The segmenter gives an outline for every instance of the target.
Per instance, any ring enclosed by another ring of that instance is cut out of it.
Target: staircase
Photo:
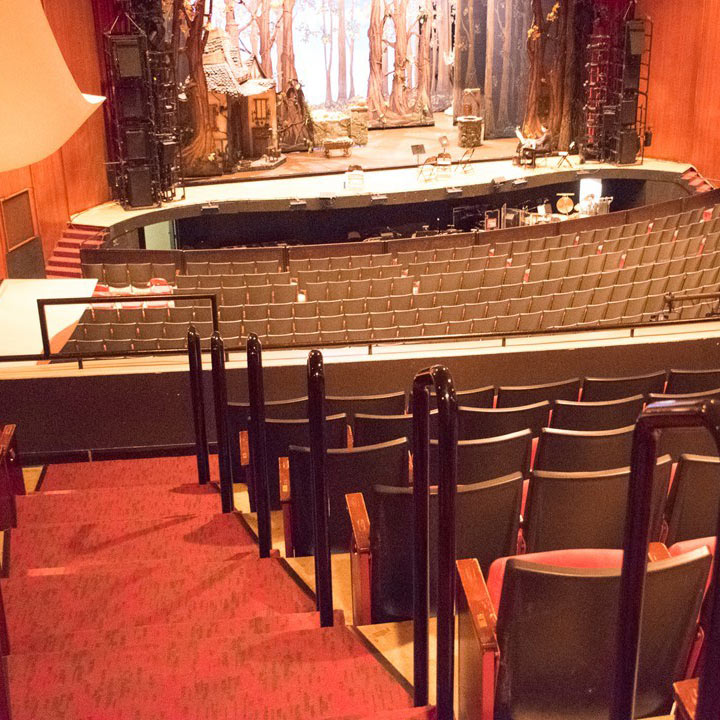
[[[122,720],[208,720],[212,718],[260,720],[428,720],[434,716],[432,708],[412,708],[410,696],[369,651],[338,611],[334,627],[320,628],[313,598],[295,583],[278,557],[259,559],[255,540],[237,513],[220,514],[220,497],[215,485],[197,486],[194,458],[157,458],[148,460],[110,461],[49,466],[40,492],[17,498],[18,528],[11,531],[8,576],[1,585],[9,638],[7,669],[12,720],[84,718]]]
[[[100,227],[68,224],[64,230],[61,238],[53,250],[52,254],[46,265],[46,277],[51,278],[82,278],[80,255],[80,247],[95,248],[99,247],[104,243],[105,235],[105,229]]]
[[[681,180],[685,182],[691,192],[696,193],[703,193],[708,192],[714,189],[713,185],[700,174],[695,167],[691,166],[688,170],[683,173]]]

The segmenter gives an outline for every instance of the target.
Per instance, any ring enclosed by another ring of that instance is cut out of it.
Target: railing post
[[[634,713],[643,603],[647,564],[647,555],[652,487],[658,432],[666,428],[703,426],[710,431],[720,454],[720,406],[714,401],[666,401],[649,404],[638,419],[634,433],[627,509],[622,573],[619,604],[614,689],[610,720],[632,720]],[[715,553],[713,575],[715,582],[715,604],[712,615],[711,629],[706,640],[708,649],[699,688],[696,720],[716,720],[720,715],[720,684],[716,681],[720,674],[720,615],[717,601],[720,596],[717,583],[720,578],[718,544]],[[720,544],[720,516],[718,522],[718,541]]]
[[[433,385],[436,393],[438,410],[439,438],[438,498],[439,502],[438,525],[437,683],[436,696],[438,720],[453,720],[454,712],[455,565],[456,555],[455,508],[457,482],[457,439],[458,435],[457,400],[452,377],[448,369],[440,364],[417,373],[413,384],[414,444],[415,552],[415,597],[414,639],[417,644],[415,655],[415,706],[427,704],[428,681],[427,596],[428,583],[429,467],[429,405],[428,386]],[[419,479],[415,457],[419,459]]]
[[[262,347],[257,335],[252,333],[247,340],[247,358],[248,392],[250,407],[251,471],[253,476],[253,481],[258,528],[258,537],[260,557],[269,557],[272,546],[269,491],[266,446],[265,406],[262,361]]]
[[[194,326],[191,325],[187,336],[190,384],[195,437],[195,445],[199,484],[206,484],[210,481],[209,458],[205,413],[200,338]]]
[[[227,403],[227,391],[224,356],[224,344],[219,332],[214,331],[211,337],[211,356],[218,453],[221,499],[223,513],[233,512],[234,508],[233,483],[228,438]]]
[[[309,354],[307,364],[308,396],[308,410],[310,441],[310,449],[313,492],[314,547],[315,553],[315,578],[317,605],[320,615],[320,623],[322,627],[333,626],[332,572],[328,525],[329,505],[325,473],[325,438],[324,434],[325,416],[325,381],[322,352],[313,349]]]

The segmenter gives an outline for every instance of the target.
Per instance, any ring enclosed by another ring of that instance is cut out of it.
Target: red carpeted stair
[[[64,230],[61,238],[55,247],[46,265],[46,277],[51,278],[82,278],[80,255],[80,248],[97,248],[103,245],[105,239],[106,229],[99,227],[68,224]]]
[[[237,513],[219,514],[220,498],[216,488],[196,486],[194,458],[167,458],[150,460],[94,462],[49,467],[40,493],[18,498],[18,526],[9,537],[10,576],[1,583],[11,653],[6,657],[12,720],[60,719],[113,720],[306,720],[433,720],[431,708],[412,709],[408,693],[382,666],[337,612],[335,627],[320,629],[313,599],[298,586],[279,558],[258,559],[254,539]]]

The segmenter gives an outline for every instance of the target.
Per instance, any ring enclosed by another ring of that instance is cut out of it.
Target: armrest
[[[497,615],[479,564],[475,558],[459,560],[456,562],[458,574],[477,639],[484,651],[498,651],[496,633]]]
[[[662,542],[649,542],[648,559],[651,562],[668,559],[671,557],[668,549]]]
[[[350,493],[345,496],[353,534],[353,547],[356,552],[363,553],[370,553],[370,522],[362,493]]]
[[[350,559],[353,608],[353,624],[358,625],[372,624],[372,609],[371,566],[372,558],[370,536],[370,522],[362,493],[352,493],[345,496],[352,529],[352,535]]]
[[[289,469],[289,457],[278,457],[279,496],[282,509],[284,533],[285,545],[285,556],[290,557],[294,556],[294,544],[292,532],[292,508]]]
[[[677,705],[677,712],[676,717],[680,720],[694,720],[696,715],[697,708],[699,681],[697,678],[693,678],[673,683],[674,699]]]
[[[348,423],[346,426],[346,444],[348,448],[354,447],[354,441],[353,432],[351,427]]]
[[[477,559],[461,559],[456,564],[461,590],[458,594],[458,654],[459,720],[492,720],[496,674],[499,656],[499,649],[496,636],[497,616]]]
[[[249,437],[248,430],[244,430],[239,432],[240,458],[240,462],[243,467],[250,465]]]

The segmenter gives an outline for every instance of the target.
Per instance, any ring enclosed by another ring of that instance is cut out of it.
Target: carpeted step
[[[424,706],[415,708],[395,710],[377,713],[370,715],[347,715],[335,718],[325,718],[324,720],[437,720],[437,712],[435,706]]]
[[[238,513],[209,515],[188,515],[166,518],[122,519],[115,522],[93,523],[71,523],[20,528],[12,531],[10,541],[9,576],[19,576],[34,568],[89,566],[127,562],[157,561],[181,558],[188,564],[231,559],[256,550],[254,539],[243,524]]]
[[[351,630],[343,626],[274,634],[270,639],[258,635],[241,638],[208,638],[157,649],[143,648],[9,656],[7,664],[13,720],[84,718],[122,720],[214,720],[218,718],[258,720],[302,720],[371,714],[410,706],[410,696],[375,659]]]
[[[87,568],[79,572],[60,569],[51,574],[6,579],[1,582],[12,652],[40,652],[62,648],[66,639],[70,647],[92,647],[101,635],[112,637],[125,632],[130,639],[136,631],[142,639],[141,627],[187,623],[191,624],[212,623],[228,619],[247,620],[290,614],[315,612],[314,601],[299,588],[277,558],[262,559],[249,555],[239,559],[196,565],[179,562],[160,562],[135,565],[120,565],[90,573]],[[126,641],[116,637],[113,643],[119,645]]]
[[[45,491],[17,497],[18,528],[24,530],[29,526],[63,523],[88,523],[129,518],[158,518],[194,514],[213,514],[221,511],[221,502],[219,493],[214,485],[200,485],[196,483],[175,483],[171,484],[113,488],[103,487],[94,489]]]
[[[197,481],[197,467],[195,455],[186,456],[123,460],[110,460],[89,462],[54,464],[47,467],[42,483],[41,490],[83,489],[101,487],[118,487],[159,483],[166,484],[170,482],[189,483]],[[217,455],[210,457],[211,479],[218,481]]]

